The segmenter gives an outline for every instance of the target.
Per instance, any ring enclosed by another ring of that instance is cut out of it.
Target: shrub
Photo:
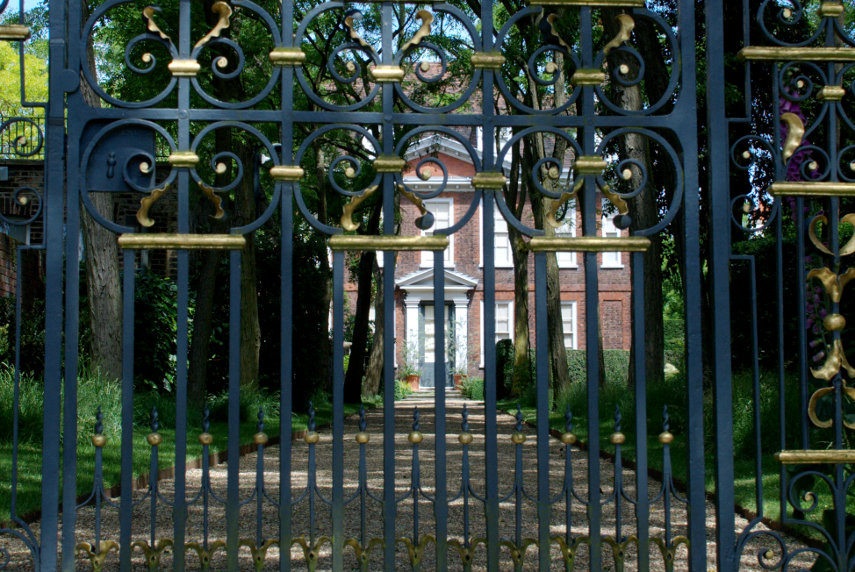
[[[20,361],[19,367],[22,372],[31,372],[37,377],[41,377],[44,369],[44,351],[45,315],[44,302],[40,300],[35,300],[30,308],[22,310],[21,320]],[[5,326],[4,332],[0,333],[0,361],[11,365],[15,363],[15,326],[16,322],[15,307],[15,297],[0,298],[0,323]]]
[[[395,401],[400,400],[405,398],[413,392],[412,388],[409,385],[405,380],[395,379]]]
[[[460,392],[466,397],[473,400],[482,401],[484,400],[484,379],[477,377],[468,377],[463,380],[463,384]]]
[[[604,357],[605,377],[606,383],[625,383],[627,377],[629,365],[629,352],[625,350],[608,349],[603,351]],[[586,379],[587,369],[586,350],[568,350],[568,366],[571,382],[575,382],[580,381],[584,383]]]

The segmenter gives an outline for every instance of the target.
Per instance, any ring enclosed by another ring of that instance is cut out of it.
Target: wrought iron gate
[[[853,570],[855,534],[846,511],[852,483],[852,369],[846,360],[844,284],[851,278],[848,197],[855,175],[847,77],[852,71],[847,7],[837,2],[704,3],[703,33],[696,1],[545,0],[527,5],[505,2],[169,2],[160,4],[107,0],[88,12],[77,1],[50,1],[50,95],[46,110],[44,188],[1,189],[4,226],[44,228],[44,248],[46,271],[40,514],[20,515],[21,388],[38,382],[20,370],[23,274],[18,268],[11,432],[11,519],[0,526],[0,569],[334,569],[692,569],[783,568],[825,561],[831,570]],[[297,327],[304,292],[296,287],[302,236],[321,237],[330,257],[311,257],[313,267],[330,266],[331,427],[318,428],[311,404],[305,433],[284,421],[273,436],[264,431],[274,411],[258,411],[255,433],[240,429],[249,341],[240,335],[248,290],[278,299],[276,338],[255,343],[274,350],[279,419],[288,420],[302,409],[302,348],[318,336]],[[78,422],[79,349],[86,322],[80,297],[81,233],[87,216],[116,243],[121,285],[121,405],[112,430],[100,416]],[[225,426],[212,425],[210,405],[191,398],[189,360],[194,326],[192,269],[207,250],[228,250]],[[382,408],[345,419],[345,313],[353,297],[348,267],[357,253],[378,251],[382,318]],[[173,391],[173,409],[140,412],[139,356],[153,350],[136,340],[137,272],[156,258],[175,282],[175,356],[159,389]],[[497,317],[520,309],[500,282],[533,259],[532,429],[498,410],[505,377],[497,368]],[[682,302],[682,370],[670,386],[646,361],[659,333],[645,318],[663,247],[677,272]],[[632,363],[624,410],[602,411],[612,389],[603,385],[604,291],[622,279]],[[424,361],[424,309],[449,306],[452,328],[440,312],[433,319],[434,393],[396,404],[396,380],[406,368],[410,332],[422,332],[415,361]],[[564,346],[584,345],[584,372],[570,381],[585,407],[554,411],[552,329],[564,320]],[[734,442],[734,372],[745,365],[752,373],[746,396],[756,442],[751,469],[740,466],[743,444]],[[446,383],[451,365],[484,375],[484,400],[459,409]],[[254,251],[261,236],[273,236],[278,265],[276,284],[255,284]],[[780,517],[791,536],[762,528],[764,475],[778,475]],[[756,481],[756,518],[737,524],[738,474]],[[9,120],[0,129],[31,124],[36,138],[16,139],[12,154],[25,158],[43,146],[35,120]],[[699,114],[697,50],[706,47],[706,114]],[[24,41],[29,35],[23,21],[0,27],[1,39]],[[211,462],[218,437],[226,466],[221,484]],[[771,432],[778,453],[773,470],[763,448]],[[774,355],[777,382],[765,381],[768,355]],[[707,499],[706,472],[715,472],[714,501]],[[103,477],[108,463],[120,464],[116,483]],[[254,454],[253,467],[241,466],[241,448]],[[172,480],[160,482],[161,467],[175,467]],[[740,50],[745,68],[725,65]],[[766,77],[771,97],[756,94]],[[735,230],[754,237],[738,244]],[[662,387],[678,388],[661,402]],[[699,140],[699,116],[709,133]],[[715,539],[706,525],[716,515]],[[551,431],[550,415],[564,421]]]

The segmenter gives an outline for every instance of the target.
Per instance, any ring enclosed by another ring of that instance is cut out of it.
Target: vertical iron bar
[[[291,416],[293,408],[292,326],[293,306],[293,204],[294,182],[281,183],[280,242],[281,247],[280,262],[280,450],[279,469],[279,524],[280,572],[289,572],[291,568],[290,550],[292,534],[291,511],[291,499],[292,429]],[[280,158],[282,166],[293,164],[293,112],[294,106],[293,81],[294,71],[289,65],[281,69],[281,143]],[[282,4],[281,35],[284,47],[293,47],[294,1],[286,0]]]
[[[119,555],[121,571],[131,571],[131,553],[133,497],[133,452],[134,346],[135,254],[134,250],[124,250],[123,255],[123,305],[122,362],[121,459],[121,496],[119,513],[120,521],[120,551]]]
[[[173,565],[175,572],[185,572],[186,510],[187,403],[187,385],[189,282],[189,252],[181,249],[177,254],[177,316],[176,365],[176,415],[175,472],[173,515],[174,542]],[[179,77],[177,106],[180,111],[177,123],[177,145],[179,151],[190,149],[190,124],[186,112],[190,107],[190,82],[188,77]],[[178,210],[177,217],[178,233],[189,233],[189,172],[185,169],[179,169],[177,180]],[[190,0],[179,0],[179,27],[178,52],[180,58],[190,58],[190,29],[191,7]]]
[[[435,356],[442,356],[442,359],[435,359],[434,385],[435,393],[435,432],[435,485],[434,508],[436,532],[436,571],[442,571],[447,569],[448,508],[447,497],[446,436],[446,408],[445,403],[448,374],[447,363],[449,359],[446,350],[445,330],[446,326],[445,315],[445,281],[444,277],[445,251],[434,251],[434,320]]]
[[[685,248],[684,275],[686,310],[686,331],[689,435],[688,440],[689,465],[687,475],[689,492],[688,536],[690,540],[690,570],[703,570],[706,565],[706,532],[705,459],[703,427],[704,404],[702,334],[700,237],[699,230],[698,159],[694,152],[697,148],[697,98],[695,90],[683,90],[674,111],[675,116],[680,118],[678,134],[683,147],[684,191],[685,202],[683,210]],[[684,0],[680,4],[679,15],[679,28],[684,47],[681,56],[681,73],[686,85],[696,85],[696,54],[692,47],[695,36],[694,1]]]
[[[228,394],[228,451],[226,515],[226,551],[229,570],[238,570],[238,552],[240,528],[240,501],[239,497],[240,475],[240,384],[241,370],[240,366],[241,350],[240,325],[241,321],[241,300],[242,294],[241,281],[242,251],[233,249],[230,253],[229,314],[229,371]],[[248,240],[252,239],[250,234]]]
[[[291,568],[290,548],[292,535],[291,506],[292,425],[291,418],[293,408],[292,387],[293,380],[292,357],[292,348],[293,284],[292,280],[293,258],[293,209],[292,205],[293,183],[283,184],[281,204],[281,232],[280,287],[281,291],[280,308],[280,418],[279,501],[279,526],[280,572],[289,572]],[[283,137],[282,159],[291,158],[290,143],[285,144],[287,138]],[[282,4],[292,11],[292,3],[287,1]],[[282,130],[290,132],[290,124]]]
[[[537,434],[537,508],[538,532],[539,566],[542,571],[550,568],[550,519],[551,507],[549,489],[549,414],[550,410],[549,395],[549,352],[547,315],[546,260],[546,252],[536,252],[535,257],[535,298],[536,344],[536,402]]]
[[[650,548],[649,532],[650,503],[648,477],[647,405],[646,389],[647,385],[645,360],[636,358],[634,365],[635,395],[636,466],[635,472],[637,495],[635,508],[638,543],[638,569],[643,572],[649,570]],[[636,252],[632,254],[632,293],[633,299],[632,316],[632,341],[636,356],[644,356],[646,341],[644,314],[645,299],[644,294],[644,253]]]
[[[808,356],[808,351],[806,335],[807,329],[806,314],[804,310],[806,306],[806,286],[805,281],[807,273],[805,259],[805,222],[804,217],[805,201],[804,197],[796,197],[796,268],[795,283],[797,295],[797,314],[799,333],[799,348],[802,356]],[[801,446],[804,450],[810,448],[809,437],[808,405],[810,397],[808,390],[808,359],[800,359],[799,364],[800,424]],[[781,378],[779,401],[781,436],[781,449],[787,449],[786,437],[785,396],[783,381]],[[785,505],[785,503],[782,507],[782,516]]]
[[[600,453],[599,408],[599,344],[598,253],[584,253],[585,282],[585,325],[588,449],[588,501],[587,510],[590,544],[590,568],[598,571],[602,566],[601,522],[602,512],[600,488],[601,484],[599,459]],[[596,114],[594,90],[591,86],[584,86],[580,101],[581,115],[586,119],[585,126],[580,130],[584,154],[593,154],[596,148],[596,131],[591,120]],[[587,180],[583,190],[582,213],[583,235],[588,236],[597,236],[597,207],[596,184],[592,176],[586,175]],[[592,8],[583,6],[580,11],[580,43],[582,47],[582,67],[593,67],[593,33]]]
[[[65,234],[66,234],[65,251],[66,266],[65,283],[65,321],[64,374],[63,435],[77,435],[78,387],[78,372],[79,360],[78,351],[79,329],[80,247],[80,207],[78,183],[76,179],[67,183]],[[63,470],[63,507],[72,507],[76,506],[77,476],[77,439],[65,439],[62,444]],[[74,554],[73,548],[76,544],[76,531],[77,511],[72,509],[63,511],[62,559],[64,568],[73,566]],[[76,157],[80,149],[75,137],[68,142],[68,153]]]
[[[334,251],[333,256],[333,408],[332,431],[333,435],[332,450],[332,523],[333,527],[332,542],[332,569],[337,572],[343,571],[344,529],[344,498],[343,485],[344,455],[343,436],[344,360],[344,251]]]
[[[384,569],[391,570],[395,568],[395,523],[397,511],[395,493],[395,392],[394,370],[395,338],[394,325],[395,251],[384,251],[383,285],[384,309],[384,345],[383,382],[384,386],[383,439],[383,515]],[[394,212],[393,197],[388,183],[384,179],[384,234],[393,234]]]
[[[715,449],[716,515],[716,556],[721,570],[730,570],[734,567],[735,525],[734,508],[733,427],[730,334],[729,262],[730,246],[730,220],[728,130],[729,125],[726,119],[724,57],[723,0],[707,0],[705,10],[706,24],[707,64],[706,68],[708,144],[709,148],[709,198],[712,227],[710,235],[710,286],[713,354],[709,359],[714,380],[714,413],[716,421]]]
[[[484,383],[485,403],[484,407],[485,425],[485,470],[486,502],[485,511],[487,534],[487,568],[492,571],[499,568],[499,529],[498,471],[497,400],[496,385],[497,381],[495,341],[495,295],[494,218],[494,194],[482,191],[484,252],[484,314],[483,318],[484,346]],[[492,149],[486,134],[488,130],[485,125],[484,155]]]
[[[483,207],[483,266],[484,294],[483,339],[484,353],[485,477],[486,499],[485,507],[487,548],[487,568],[492,571],[499,568],[499,541],[498,458],[496,408],[497,396],[496,392],[495,313],[494,193],[479,189]],[[482,72],[483,81],[481,114],[482,118],[482,168],[486,173],[495,169],[494,158],[495,123],[493,103],[495,72],[487,67]],[[492,52],[494,47],[493,1],[482,1],[480,19],[482,52]]]
[[[395,495],[395,458],[394,355],[395,334],[394,330],[395,252],[384,252],[384,359],[384,499],[383,503],[384,515],[384,569],[390,570],[395,568],[395,552],[396,544],[395,523],[397,511]],[[382,86],[382,105],[383,111],[382,134],[382,155],[393,156],[395,147],[393,114],[395,110],[394,86],[387,83]],[[393,38],[393,27],[394,18],[393,5],[389,2],[383,2],[381,10],[382,65],[394,65]],[[395,234],[394,221],[396,215],[394,195],[395,191],[393,176],[385,173],[382,180],[383,198],[383,234],[390,235]]]
[[[66,53],[66,7],[64,2],[56,1],[51,4],[50,17],[50,57],[49,94],[46,146],[45,227],[46,263],[45,306],[45,356],[44,411],[54,413],[43,417],[41,511],[41,534],[39,552],[39,563],[44,569],[53,571],[57,567],[60,455],[60,395],[63,331],[63,242],[65,165],[64,82],[63,65]],[[73,571],[73,558],[63,561],[63,571]],[[73,552],[73,537],[68,544]]]

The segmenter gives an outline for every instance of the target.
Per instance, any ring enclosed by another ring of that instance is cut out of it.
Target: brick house
[[[450,244],[445,253],[445,313],[449,354],[453,353],[453,367],[472,375],[483,376],[484,358],[484,317],[482,211],[480,203],[475,214],[468,223],[450,237]],[[396,366],[400,365],[406,350],[414,364],[417,358],[422,387],[434,387],[434,360],[438,358],[434,340],[433,252],[398,252],[396,272],[395,311]],[[425,206],[435,217],[435,228],[446,228],[463,218],[477,195],[469,182],[475,170],[466,151],[460,143],[449,137],[438,135],[417,143],[406,154],[405,184],[416,191],[429,191],[436,181],[419,179],[415,170],[419,160],[431,155],[442,161],[449,173],[446,189],[437,197],[425,200]],[[630,318],[631,279],[629,254],[620,252],[598,253],[599,291],[604,349],[629,349],[631,341]],[[585,273],[580,253],[558,253],[565,346],[572,349],[585,349]],[[511,252],[507,226],[499,211],[495,208],[496,326],[496,340],[513,337],[513,312],[514,288]],[[401,199],[402,234],[414,235],[419,231],[414,222],[421,214],[414,203]],[[530,273],[529,296],[531,344],[536,344],[534,329],[534,282],[533,254],[529,254]],[[620,236],[627,233],[614,227],[611,216],[606,216],[599,225],[602,236]],[[557,233],[573,235],[582,221],[574,208],[565,220],[576,219],[576,224],[565,224]],[[355,305],[356,284],[347,284],[351,305]]]

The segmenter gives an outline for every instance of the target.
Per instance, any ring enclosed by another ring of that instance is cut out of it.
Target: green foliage
[[[510,394],[513,383],[513,368],[515,351],[513,341],[509,339],[498,340],[496,347],[497,398],[501,399]]]
[[[137,384],[154,390],[172,392],[176,360],[177,309],[177,285],[169,278],[161,277],[148,270],[142,270],[137,273],[135,279],[135,343],[137,350],[134,357],[134,371]]]
[[[467,398],[478,401],[483,401],[485,397],[484,382],[483,378],[475,377],[466,377],[463,381],[461,392]]]
[[[405,398],[414,392],[413,390],[405,380],[395,379],[395,401],[400,400]]]
[[[30,373],[22,373],[19,382],[19,439],[29,441],[35,441],[41,439],[43,423],[43,384]],[[4,420],[0,425],[0,440],[11,440],[13,431],[13,414],[15,373],[14,368],[4,361],[0,366],[0,419]]]
[[[22,309],[21,323],[20,358],[20,371],[31,373],[38,377],[42,375],[44,367],[44,350],[45,316],[44,301],[35,299],[31,308]],[[0,362],[12,365],[15,363],[15,297],[10,297],[0,298],[0,324],[4,325],[0,333]]]
[[[0,112],[4,120],[15,116],[43,116],[43,108],[24,108],[21,103],[20,59],[17,50],[8,42],[1,42],[0,47]],[[40,58],[26,52],[24,60],[26,95],[28,101],[43,102],[47,101],[48,93],[48,74],[46,60]]]
[[[603,351],[604,357],[605,375],[606,383],[625,383],[627,376],[629,364],[629,352],[625,350],[608,349]],[[585,383],[587,372],[586,350],[567,350],[568,362],[571,383],[578,382]]]

